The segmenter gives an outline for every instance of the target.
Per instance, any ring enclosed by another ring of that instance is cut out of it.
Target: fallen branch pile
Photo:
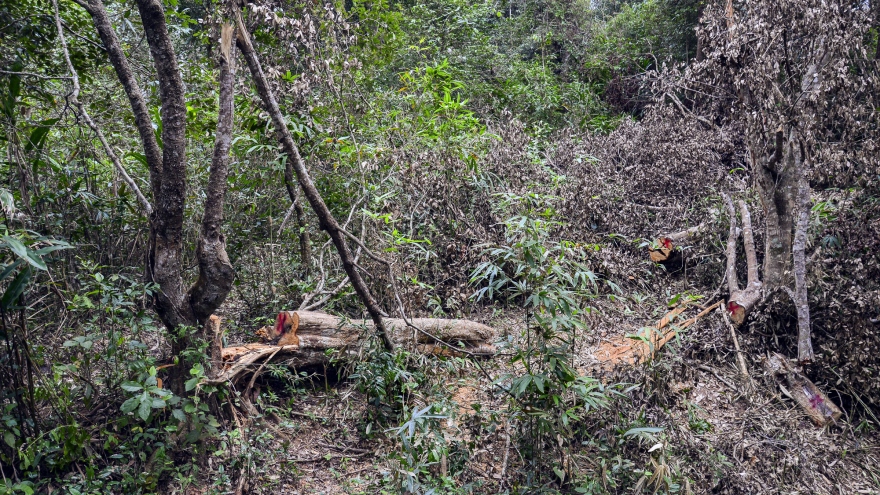
[[[677,335],[678,331],[682,330],[692,325],[701,318],[720,306],[723,301],[718,301],[704,309],[693,317],[679,324],[673,324],[674,320],[678,317],[688,308],[687,304],[681,304],[662,318],[655,326],[648,329],[648,335],[643,339],[626,337],[618,340],[602,344],[596,353],[596,357],[607,369],[620,364],[638,364],[653,358],[655,353]],[[668,331],[663,330],[670,326]]]
[[[216,364],[214,378],[207,383],[215,384],[234,381],[245,375],[260,371],[265,364],[271,362],[297,368],[325,364],[329,362],[328,350],[335,349],[343,357],[351,355],[375,333],[373,320],[350,320],[320,312],[306,311],[284,311],[279,313],[274,326],[261,328],[257,333],[265,343],[240,344],[228,346],[212,352]],[[451,356],[492,357],[496,351],[492,343],[494,332],[491,327],[469,320],[422,318],[405,319],[385,318],[384,324],[394,344],[411,344],[419,353]],[[209,324],[215,337],[214,347],[219,348],[220,327],[219,318],[213,317]]]

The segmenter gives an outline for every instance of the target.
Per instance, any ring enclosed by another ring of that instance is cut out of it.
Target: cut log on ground
[[[780,382],[784,381],[787,387],[787,393],[801,408],[817,426],[823,426],[837,421],[842,416],[842,411],[814,384],[794,367],[788,359],[781,355],[774,353],[766,362],[766,366],[769,372],[775,376]]]
[[[343,347],[360,338],[364,330],[374,330],[373,322],[369,320],[348,320],[321,312],[309,311],[285,311],[279,313],[274,327],[262,329],[271,343],[279,345],[312,345],[316,342],[320,342],[327,347]],[[383,320],[393,341],[404,343],[416,332],[416,343],[469,342],[488,344],[494,333],[491,327],[469,320],[453,319],[413,318],[408,321],[424,333],[410,327],[404,319],[387,318]]]
[[[650,258],[652,262],[657,263],[666,264],[676,260],[682,254],[676,248],[680,246],[682,242],[688,238],[696,235],[704,229],[704,224],[700,224],[683,231],[662,236],[657,239],[655,243],[656,247],[652,246],[648,248]]]
[[[329,362],[328,350],[337,349],[344,360],[346,355],[352,355],[375,331],[372,320],[350,320],[320,312],[306,311],[284,311],[279,313],[274,326],[262,328],[256,332],[267,342],[261,343],[232,345],[221,350],[222,364],[214,378],[208,382],[214,384],[233,381],[253,371],[261,364],[270,361],[296,368],[325,364]],[[497,352],[492,343],[494,332],[492,328],[470,320],[450,319],[416,318],[409,320],[411,327],[404,319],[386,318],[384,323],[391,339],[397,344],[414,344],[416,351],[426,354],[448,356],[491,357]]]

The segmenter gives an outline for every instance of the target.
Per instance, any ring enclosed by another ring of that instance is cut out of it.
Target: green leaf
[[[166,406],[166,402],[160,398],[153,398],[151,404],[152,408],[156,409],[160,409],[165,407]]]
[[[151,400],[142,398],[138,410],[138,414],[144,422],[149,418],[151,407]]]
[[[5,236],[1,239],[6,242],[9,247],[15,254],[21,258],[27,258],[27,249],[22,242],[17,239],[7,236]]]
[[[124,402],[121,407],[122,412],[127,414],[133,411],[137,406],[139,402],[139,397],[132,397]]]
[[[132,152],[130,152],[125,155],[125,157],[129,157],[133,158],[143,165],[144,167],[148,166],[146,157],[144,154],[140,153]]]
[[[142,386],[134,382],[129,381],[121,384],[121,387],[125,390],[130,392],[134,392],[142,390]]]
[[[19,297],[24,291],[30,279],[32,272],[31,267],[27,267],[20,272],[13,281],[12,281],[0,300],[0,308],[7,310],[17,301]]]
[[[5,189],[0,189],[0,205],[7,214],[7,215],[12,213],[16,210],[14,202],[14,197],[11,192]]]
[[[0,281],[1,281],[11,274],[12,271],[21,264],[22,261],[23,260],[19,259],[5,267],[0,275]]]
[[[20,90],[21,76],[17,74],[10,75],[9,86],[9,97],[13,100],[17,99],[20,94]],[[21,61],[17,61],[12,65],[11,70],[13,72],[19,72],[23,69],[23,65]]]
[[[642,427],[640,428],[633,428],[625,432],[623,435],[625,437],[637,435],[640,433],[657,433],[662,432],[665,428],[657,427]]]
[[[28,481],[26,481],[13,486],[17,489],[21,491],[26,495],[33,495],[34,491],[32,483]]]
[[[30,250],[18,239],[9,236],[5,236],[1,239],[6,242],[9,247],[19,258],[23,259],[36,268],[45,271],[48,269],[42,259],[37,254]]]
[[[29,142],[25,145],[25,150],[29,152],[34,149],[42,149],[47,135],[51,128],[60,120],[57,118],[44,120],[33,130],[29,138]]]
[[[73,248],[70,245],[62,241],[53,241],[55,244],[40,249],[32,252],[35,254],[41,256],[55,251]]]
[[[559,477],[560,481],[564,481],[565,479],[565,472],[562,470],[558,468],[553,468],[554,473]]]
[[[15,446],[16,442],[15,435],[11,432],[8,431],[4,433],[4,440],[11,448],[15,449],[16,445]]]
[[[186,420],[186,415],[183,410],[179,409],[175,409],[173,410],[172,411],[172,416],[179,421],[182,422]]]

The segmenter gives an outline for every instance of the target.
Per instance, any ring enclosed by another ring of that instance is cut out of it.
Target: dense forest
[[[702,494],[880,494],[880,3],[876,0],[343,0],[0,0],[0,494],[379,494]]]

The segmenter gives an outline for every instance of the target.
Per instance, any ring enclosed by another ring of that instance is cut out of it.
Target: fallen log
[[[704,228],[704,224],[700,224],[683,231],[662,236],[655,240],[655,244],[648,247],[649,255],[652,262],[664,264],[669,263],[677,259],[681,251],[676,249],[680,243],[689,237],[694,236],[701,232]]]
[[[339,347],[344,346],[358,339],[364,330],[374,330],[372,320],[348,320],[321,312],[309,311],[284,311],[279,313],[274,327],[261,329],[271,343],[279,345],[298,345],[304,338],[309,346],[319,342],[330,347]],[[416,343],[436,343],[438,339],[443,342],[468,342],[487,343],[492,337],[494,332],[491,327],[470,320],[427,318],[418,318],[408,319],[411,324],[424,332],[420,332],[410,327],[404,319],[386,318],[384,322],[393,341],[406,342],[407,333],[416,332]]]
[[[279,313],[274,326],[262,328],[256,332],[266,342],[260,343],[231,345],[220,350],[221,363],[216,374],[207,383],[212,384],[233,381],[250,372],[257,366],[268,361],[294,368],[299,368],[329,363],[328,350],[334,349],[339,351],[338,356],[354,355],[356,351],[374,332],[373,322],[369,320],[350,320],[320,312],[306,311],[284,311]],[[425,354],[445,356],[490,357],[497,351],[492,344],[494,333],[492,328],[470,320],[450,319],[416,318],[410,319],[411,327],[403,319],[387,318],[384,323],[390,337],[395,344],[413,344],[416,351]]]
[[[783,388],[787,395],[791,397],[817,426],[823,426],[837,421],[843,413],[820,389],[793,366],[788,359],[778,353],[774,353],[766,360],[765,365],[769,372],[775,376],[780,382],[785,381],[788,389]]]

